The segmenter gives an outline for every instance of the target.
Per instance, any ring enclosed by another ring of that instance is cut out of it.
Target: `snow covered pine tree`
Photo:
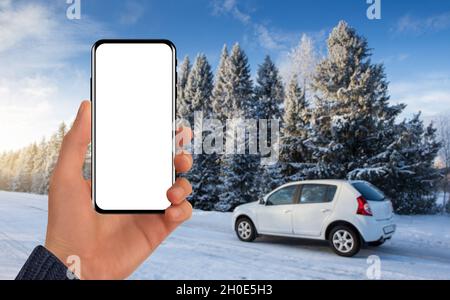
[[[282,80],[279,74],[279,70],[272,61],[270,56],[266,56],[263,63],[258,67],[255,90],[255,100],[252,107],[250,109],[254,112],[250,113],[260,120],[268,120],[268,129],[266,135],[267,139],[266,143],[267,147],[276,147],[270,144],[272,139],[270,127],[271,120],[278,120],[279,124],[281,121],[283,110],[282,106],[284,98],[284,90]],[[257,171],[260,175],[254,176],[257,178],[258,194],[259,198],[276,187],[280,186],[280,181],[278,164],[268,165],[260,164]],[[263,138],[258,134],[259,145],[261,143],[260,138]],[[259,153],[262,154],[261,147],[259,147]]]
[[[188,56],[185,56],[181,65],[178,72],[177,85],[177,90],[176,117],[181,119],[184,115],[189,113],[188,108],[186,108],[189,104],[185,98],[185,91],[189,75],[191,68],[190,60]]]
[[[259,163],[259,156],[247,154],[226,154],[222,156],[222,166],[219,202],[215,204],[215,209],[222,211],[228,211],[240,204],[256,200],[258,187],[255,183],[255,178]],[[226,68],[226,78],[224,90],[224,96],[221,110],[229,120],[237,120],[247,118],[253,118],[255,111],[254,109],[255,101],[247,56],[237,43],[235,44],[227,61]],[[248,137],[243,140],[244,145],[239,145],[239,141],[235,144],[236,148],[243,147],[248,151]],[[241,127],[242,123],[238,122],[229,122],[229,125]],[[227,135],[226,139],[229,140],[231,137]]]
[[[409,196],[405,198],[397,193],[404,185],[404,180],[410,180],[415,177],[425,180],[433,180],[431,169],[424,168],[398,171],[400,166],[409,164],[401,160],[403,155],[397,155],[408,146],[400,146],[399,150],[393,149],[400,135],[412,134],[399,129],[399,125],[394,122],[405,107],[403,104],[389,105],[388,86],[382,65],[371,63],[369,50],[366,39],[360,36],[346,22],[341,21],[332,31],[328,39],[328,57],[319,64],[312,85],[315,92],[315,106],[311,122],[312,127],[311,136],[305,143],[313,153],[313,162],[317,163],[317,167],[308,171],[307,178],[343,178],[368,180],[383,189],[393,201],[397,212],[402,212],[399,202],[406,201],[422,201],[422,197],[416,197],[419,186],[409,186],[407,192]],[[424,140],[435,138],[419,134],[416,138],[420,145],[430,144]],[[430,165],[435,156],[431,153],[421,158],[427,161],[424,165]],[[403,180],[399,180],[393,174],[406,174]]]
[[[190,72],[184,94],[185,99],[184,104],[183,118],[187,119],[192,127],[194,125],[194,134],[201,137],[200,141],[203,141],[203,137],[202,122],[203,118],[209,118],[212,113],[211,99],[213,86],[213,76],[211,71],[211,67],[204,54],[199,54]],[[202,202],[207,201],[211,198],[209,187],[212,183],[213,178],[211,172],[215,169],[210,164],[210,156],[203,153],[199,154],[193,153],[194,164],[190,172],[186,175],[192,184],[193,190],[192,194],[189,199],[196,208],[201,208],[206,209],[211,208],[209,204]],[[194,123],[194,114],[198,115],[197,123]]]
[[[284,112],[282,130],[279,170],[280,174],[280,184],[293,181],[304,179],[303,169],[308,169],[316,165],[309,163],[311,159],[309,150],[303,143],[308,138],[310,129],[310,113],[309,105],[305,97],[305,92],[300,88],[297,77],[295,74],[288,85],[285,97]]]

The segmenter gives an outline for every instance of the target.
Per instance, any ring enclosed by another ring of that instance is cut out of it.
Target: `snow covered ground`
[[[355,258],[345,258],[335,255],[324,242],[272,237],[261,238],[252,243],[239,242],[231,228],[229,213],[195,211],[192,219],[175,231],[137,271],[131,278],[148,279],[366,279],[367,259],[369,255],[378,255],[381,260],[381,279],[450,279],[450,216],[397,216],[398,232],[394,235],[393,240],[378,248],[363,249]],[[46,197],[29,194],[4,192],[0,192],[0,279],[13,279],[31,251],[38,244],[42,244],[45,237],[46,215],[47,206]]]

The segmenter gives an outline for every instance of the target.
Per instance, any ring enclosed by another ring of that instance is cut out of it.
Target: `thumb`
[[[83,166],[88,145],[91,141],[91,105],[90,101],[83,101],[80,105],[76,118],[72,127],[66,135],[62,143],[57,165],[58,174],[73,175],[79,176]]]

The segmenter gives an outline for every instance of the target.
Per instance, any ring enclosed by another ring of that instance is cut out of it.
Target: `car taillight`
[[[362,196],[359,196],[357,199],[358,204],[357,213],[357,214],[362,215],[368,216],[372,216],[372,212],[370,208],[369,204],[366,199]]]

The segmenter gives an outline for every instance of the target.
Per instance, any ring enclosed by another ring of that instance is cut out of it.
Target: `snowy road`
[[[450,279],[450,216],[397,216],[398,231],[392,240],[379,248],[364,249],[354,258],[345,258],[337,256],[322,242],[282,238],[268,237],[261,238],[253,243],[243,243],[236,238],[230,226],[230,213],[223,213],[195,211],[192,219],[176,231],[138,270],[131,278],[154,279],[366,279],[367,257],[371,255],[378,255],[381,260],[381,279]],[[4,192],[0,191],[0,279],[13,279],[35,245],[43,242],[45,236],[46,214],[47,207],[46,197],[28,194]]]

